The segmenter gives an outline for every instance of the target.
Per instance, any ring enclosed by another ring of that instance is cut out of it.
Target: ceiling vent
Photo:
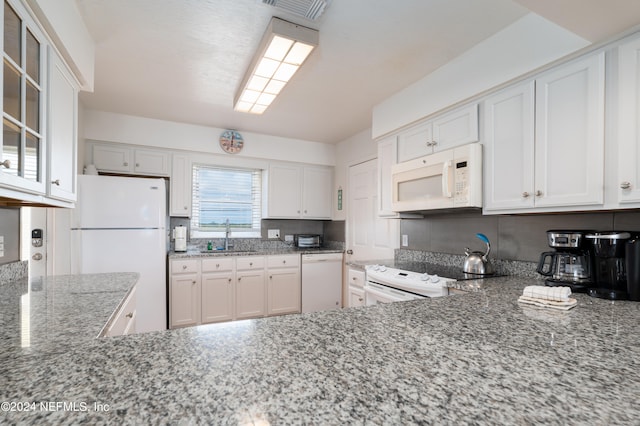
[[[315,21],[321,16],[330,0],[261,0],[265,4],[270,5],[297,16],[303,17],[309,20]]]

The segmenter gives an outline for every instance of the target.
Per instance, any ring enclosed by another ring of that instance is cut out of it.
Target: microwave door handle
[[[442,182],[442,192],[443,196],[447,198],[451,198],[453,196],[452,195],[449,184],[449,170],[451,166],[451,160],[447,161],[446,160],[443,164],[442,177],[443,175]]]

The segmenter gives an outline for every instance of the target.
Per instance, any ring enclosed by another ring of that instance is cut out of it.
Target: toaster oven
[[[295,241],[296,247],[301,248],[317,248],[321,247],[322,239],[321,235],[315,234],[297,234],[295,237]]]

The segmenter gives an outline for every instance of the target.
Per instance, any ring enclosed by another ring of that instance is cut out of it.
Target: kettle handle
[[[486,251],[482,257],[484,261],[487,261],[488,256],[491,250],[491,248],[489,240],[487,236],[481,233],[477,233],[476,236],[478,238],[485,243],[486,243]]]
[[[544,276],[553,276],[553,259],[557,253],[555,252],[543,252],[541,255],[538,266],[536,270],[538,273]],[[551,256],[552,260],[550,263],[546,263],[546,259]],[[547,266],[547,268],[544,267]]]

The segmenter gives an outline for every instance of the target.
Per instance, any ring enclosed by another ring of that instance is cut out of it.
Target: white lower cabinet
[[[300,255],[268,256],[267,272],[268,276],[267,281],[267,292],[268,296],[267,311],[267,315],[275,315],[295,313],[301,312],[301,288]]]
[[[170,290],[170,308],[169,312],[170,322],[170,327],[173,328],[196,325],[200,322],[200,266],[198,260],[182,260],[178,261],[174,260],[171,265]]]
[[[172,259],[169,264],[170,284],[169,319],[171,328],[175,328],[202,324],[300,312],[301,290],[300,255],[291,255],[228,257],[223,256],[198,259]]]
[[[136,287],[134,286],[126,297],[125,301],[118,311],[105,332],[105,336],[118,336],[131,334],[135,333],[136,309]]]
[[[202,270],[201,281],[201,323],[208,323],[233,320],[234,314],[234,299],[235,263],[233,258],[227,258],[215,259],[202,259],[201,270]]]
[[[235,305],[236,311],[236,319],[241,319],[264,316],[266,311],[266,297],[264,263],[264,257],[254,256],[249,257],[238,257],[236,260],[236,301]]]
[[[348,306],[350,307],[365,306],[364,288],[365,274],[363,271],[353,268],[349,268],[348,273]]]

